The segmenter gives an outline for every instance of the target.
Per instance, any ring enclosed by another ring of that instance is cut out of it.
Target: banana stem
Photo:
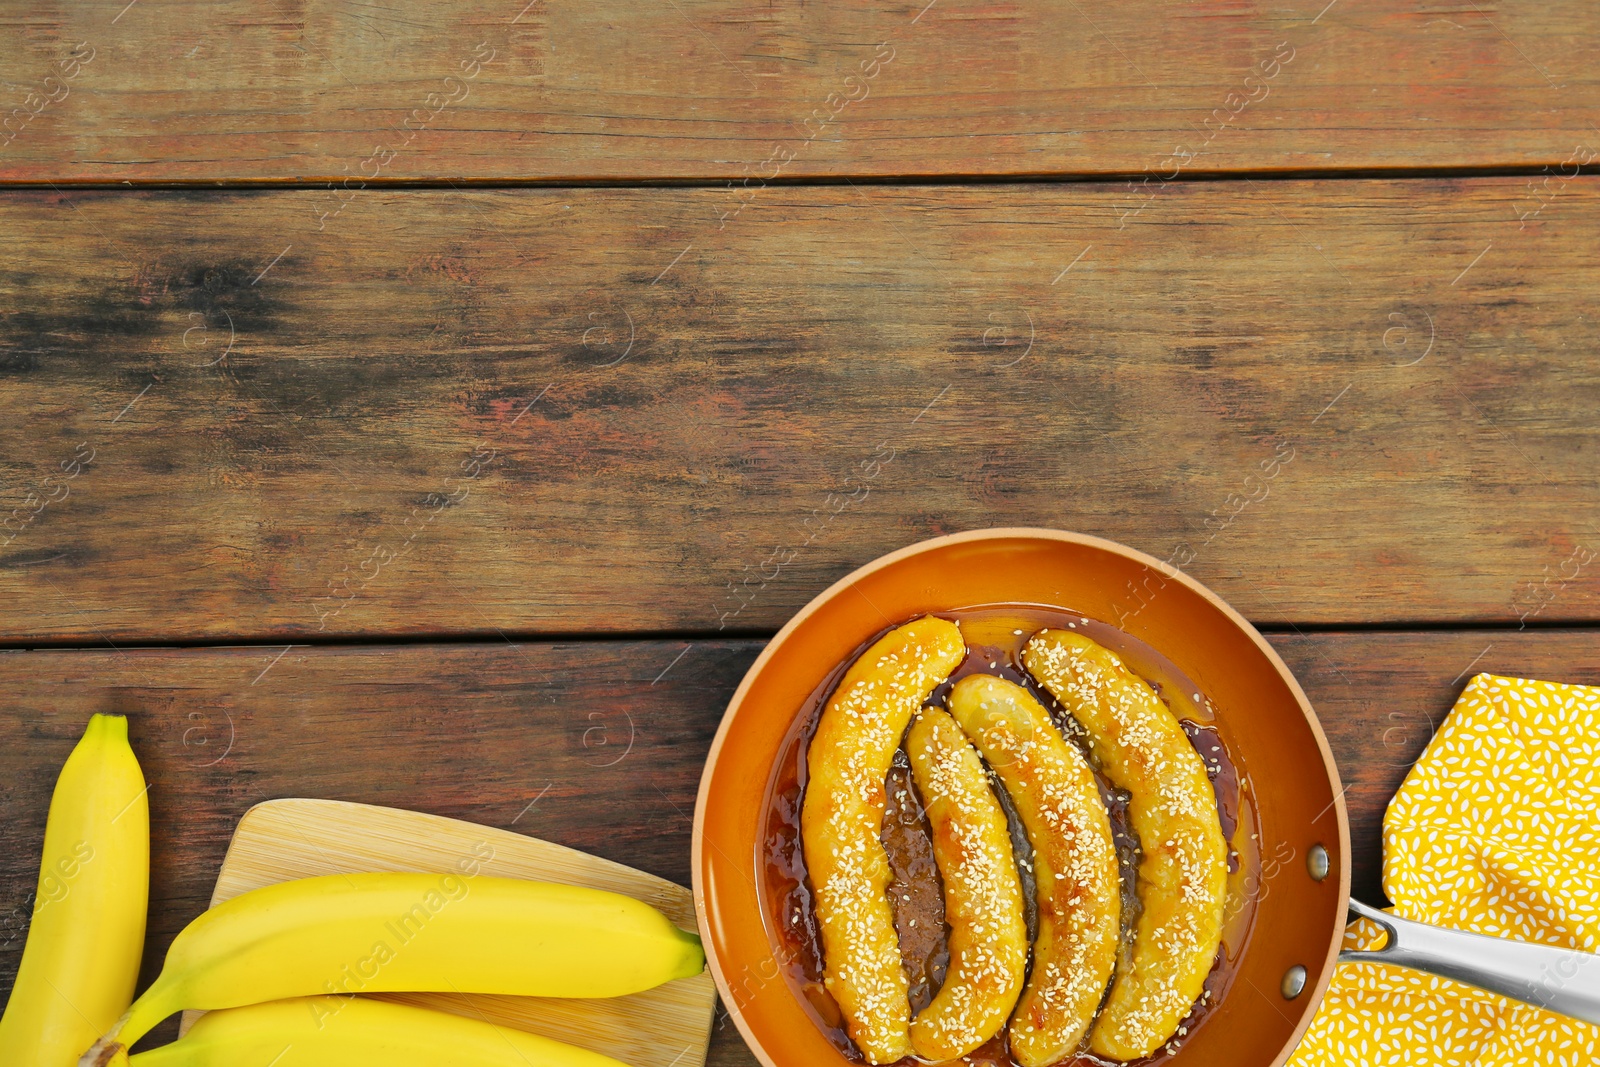
[[[130,1008],[107,1033],[98,1040],[78,1061],[78,1067],[125,1067],[128,1063],[128,1049],[161,1022],[180,1009],[168,1003],[170,990],[164,987],[158,979]]]
[[[126,1046],[116,1040],[131,1016],[131,1009],[122,1015],[107,1033],[98,1039],[79,1059],[77,1067],[108,1067],[115,1062],[119,1052],[125,1053]]]
[[[101,1040],[90,1051],[85,1058],[92,1055],[94,1059],[90,1061],[91,1067],[127,1067],[130,1063],[126,1047],[118,1041],[111,1041],[101,1046],[105,1039]],[[80,1061],[80,1067],[84,1064]]]

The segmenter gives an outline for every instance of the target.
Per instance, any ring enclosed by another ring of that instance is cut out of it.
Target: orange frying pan
[[[1269,892],[1251,891],[1249,928],[1229,947],[1227,990],[1167,1062],[1177,1067],[1278,1067],[1289,1057],[1308,1025],[1338,963],[1347,913],[1352,907],[1390,926],[1389,942],[1378,958],[1454,977],[1559,1011],[1600,1021],[1600,957],[1446,931],[1392,918],[1350,901],[1349,831],[1340,781],[1329,747],[1303,691],[1279,657],[1245,619],[1203,586],[1152,557],[1103,539],[1051,530],[1014,528],[977,531],[922,542],[882,557],[834,584],[799,612],[764,649],[733,696],[708,756],[697,800],[693,839],[693,887],[711,968],[731,1018],[765,1067],[839,1067],[860,1061],[839,1048],[787,978],[788,954],[765,890],[763,837],[773,771],[805,702],[837,666],[883,629],[921,615],[1003,604],[1037,605],[1074,612],[1112,624],[1161,653],[1209,696],[1233,758],[1250,789],[1262,854],[1294,857],[1272,872]]]

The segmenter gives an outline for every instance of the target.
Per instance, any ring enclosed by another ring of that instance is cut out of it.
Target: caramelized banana
[[[851,665],[826,706],[807,754],[809,774],[801,815],[803,850],[814,892],[825,967],[824,984],[841,1009],[849,1035],[871,1063],[886,1064],[911,1054],[909,988],[886,891],[892,875],[880,838],[886,802],[885,784],[891,761],[912,716],[964,658],[966,647],[956,624],[930,615],[907,623],[878,640]]]
[[[1094,755],[1110,781],[1130,794],[1129,816],[1143,852],[1135,886],[1142,906],[1129,964],[1120,970],[1091,1038],[1091,1052],[1117,1060],[1139,1059],[1153,1053],[1172,1036],[1199,996],[1218,949],[1226,895],[1227,853],[1214,794],[1202,760],[1178,721],[1144,680],[1129,671],[1115,654],[1078,633],[1048,629],[1032,637],[1023,654],[1026,667],[1088,730]]]
[[[1107,812],[1084,756],[1062,738],[1043,707],[1022,686],[988,675],[970,675],[954,685],[949,698],[950,711],[1001,778],[1033,847],[1039,924],[1032,971],[1008,1030],[1012,1057],[1023,1067],[1046,1067],[1077,1051],[1103,997],[1115,963],[1120,927],[1120,876]]]
[[[906,744],[915,781],[923,800],[932,833],[933,853],[943,881],[950,964],[939,993],[911,1024],[911,1042],[917,1057],[936,1062],[955,1060],[972,1052],[1000,1030],[1014,1007],[1024,979],[1028,950],[1021,886],[1012,851],[1005,815],[992,791],[981,760],[956,722],[943,709],[924,708],[912,725]]]

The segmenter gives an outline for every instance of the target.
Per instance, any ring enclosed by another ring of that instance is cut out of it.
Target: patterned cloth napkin
[[[1600,952],[1600,688],[1482,675],[1474,677],[1389,806],[1384,821],[1384,889],[1397,915],[1427,923],[1533,942]],[[1533,1064],[1572,1067],[1600,1063],[1600,1028],[1428,975],[1380,964],[1339,965],[1329,991],[1290,1066],[1520,1067]],[[1374,947],[1384,938],[1375,926],[1360,921],[1346,934],[1346,947]]]

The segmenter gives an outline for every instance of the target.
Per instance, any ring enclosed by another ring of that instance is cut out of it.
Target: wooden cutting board
[[[309,799],[268,800],[250,809],[240,821],[219,874],[212,906],[249,890],[300,877],[369,871],[454,872],[462,859],[479,859],[482,874],[594,887],[628,895],[658,908],[682,929],[697,929],[691,891],[630,867],[517,833],[420,813],[352,803]],[[374,998],[423,1005],[554,1038],[611,1056],[634,1067],[703,1067],[717,995],[709,971],[640,993],[612,999],[569,999],[449,994],[381,994]],[[185,1032],[198,1013],[186,1013],[182,1025]]]

